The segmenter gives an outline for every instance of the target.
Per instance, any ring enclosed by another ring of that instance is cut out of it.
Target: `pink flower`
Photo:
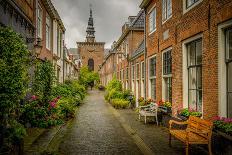
[[[220,121],[222,119],[218,116],[216,116],[211,118],[213,119],[211,120],[216,121]]]
[[[36,100],[38,97],[34,95],[32,96],[31,97],[32,100]]]
[[[50,102],[50,106],[53,108],[57,107],[56,106],[56,103],[54,102]]]
[[[225,118],[224,121],[226,123],[232,123],[232,118]]]

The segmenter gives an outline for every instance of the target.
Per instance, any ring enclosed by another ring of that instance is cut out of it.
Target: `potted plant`
[[[190,117],[188,116],[192,116],[201,117],[202,116],[201,112],[196,111],[192,109],[188,110],[190,109],[187,108],[183,109],[182,109],[178,111],[178,115],[177,115],[180,119],[185,120],[186,120]]]
[[[218,133],[222,136],[230,140],[231,142],[232,140],[232,118],[228,118],[216,116],[217,117],[215,117],[212,119],[214,124],[214,131],[216,131]]]
[[[161,99],[158,103],[159,109],[165,113],[166,114],[170,114],[172,111],[172,104],[170,102],[166,101],[163,101]]]

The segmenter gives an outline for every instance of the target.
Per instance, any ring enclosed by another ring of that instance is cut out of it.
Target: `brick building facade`
[[[147,67],[152,66],[149,61],[153,56],[155,59],[154,69],[156,73],[155,80],[155,99],[157,102],[162,99],[171,101],[173,108],[173,114],[176,114],[178,109],[185,108],[190,108],[202,112],[204,118],[209,118],[218,115],[226,117],[231,117],[232,112],[231,87],[231,40],[231,35],[232,3],[230,0],[221,1],[213,0],[203,0],[191,1],[185,0],[181,1],[163,0],[144,0],[140,6],[146,13],[146,27]],[[149,77],[147,77],[148,89],[148,97],[150,97],[151,85],[149,81]],[[150,70],[148,69],[148,75]]]
[[[141,97],[151,98],[158,103],[161,100],[172,102],[172,109],[173,115],[176,115],[179,109],[188,108],[201,112],[204,118],[210,118],[214,116],[232,117],[232,11],[232,0],[226,0],[222,1],[214,0],[197,0],[193,1],[185,0],[143,0],[139,7],[145,12],[144,42],[142,43],[142,36],[135,49],[130,51],[128,62],[120,53],[122,52],[118,48],[121,43],[119,38],[118,44],[115,49],[116,54],[117,78],[122,81],[125,89],[129,89],[133,92],[137,99]]]
[[[103,42],[96,42],[94,33],[95,33],[93,20],[92,13],[92,9],[90,9],[90,16],[89,18],[87,30],[86,29],[87,34],[85,42],[77,42],[77,46],[78,54],[80,55],[81,63],[84,66],[88,66],[90,70],[92,70],[96,72],[100,69],[99,68],[103,61],[104,57],[104,47],[105,43]]]
[[[55,70],[55,72],[58,82],[63,82],[64,78],[63,75],[63,61],[64,40],[65,28],[63,23],[57,11],[50,0],[40,0],[36,1],[36,9],[35,13],[36,17],[36,30],[37,28],[36,34],[36,38],[40,38],[42,40],[41,45],[42,43],[42,49],[40,54],[38,57],[43,60],[46,59],[52,62],[54,66]]]

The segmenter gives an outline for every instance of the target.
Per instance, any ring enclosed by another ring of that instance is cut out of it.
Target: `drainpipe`
[[[146,75],[147,71],[146,73],[147,65],[146,67],[147,61],[146,63],[147,59],[147,54],[146,39],[146,9],[143,9],[144,17],[144,99],[148,98],[146,97],[147,95],[147,88],[146,90],[147,86],[147,73]]]

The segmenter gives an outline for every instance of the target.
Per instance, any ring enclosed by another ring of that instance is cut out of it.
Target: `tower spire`
[[[88,22],[87,30],[86,31],[87,33],[86,38],[86,42],[95,42],[95,32],[93,20],[92,11],[92,4],[90,4],[90,16]]]

